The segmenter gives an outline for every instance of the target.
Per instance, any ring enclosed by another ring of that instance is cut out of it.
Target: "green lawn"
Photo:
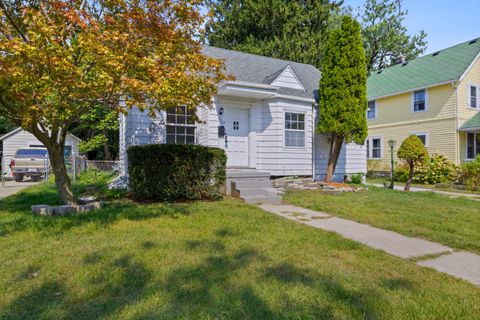
[[[436,185],[428,185],[416,183],[414,183],[410,186],[415,187],[424,188],[442,191],[452,192],[459,193],[475,194],[480,195],[480,191],[474,191],[458,189],[451,187],[436,187]],[[382,185],[387,182],[387,185],[390,185],[390,181],[389,178],[367,178],[367,182],[373,184],[378,184]],[[399,186],[404,187],[406,183],[396,181],[394,182],[395,186]]]
[[[408,193],[381,188],[371,187],[368,192],[350,193],[345,193],[341,195],[327,195],[317,191],[301,191],[288,193],[284,198],[287,202],[315,210],[325,211],[336,215],[375,226],[395,231],[405,235],[416,236],[439,242],[457,249],[463,249],[480,253],[480,202],[466,199],[453,199],[449,197],[429,192],[412,192]]]
[[[52,186],[39,185],[0,202],[0,319],[172,319],[273,319],[277,318],[312,319],[324,318],[355,319],[480,319],[480,289],[468,283],[368,248],[338,236],[269,214],[255,207],[230,199],[217,202],[200,202],[180,205],[166,204],[136,204],[126,201],[118,201],[97,212],[67,217],[33,217],[28,210],[31,204],[57,202]]]

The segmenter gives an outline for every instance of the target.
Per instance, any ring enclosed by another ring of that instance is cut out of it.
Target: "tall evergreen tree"
[[[349,16],[343,16],[340,27],[331,31],[324,49],[324,56],[322,64],[322,77],[320,81],[319,96],[319,121],[317,125],[317,132],[324,134],[328,137],[330,144],[329,157],[325,180],[329,181],[332,179],[343,143],[352,142],[363,144],[366,138],[368,130],[366,120],[367,101],[366,92],[366,82],[367,74],[365,66],[365,56],[359,23]]]
[[[321,49],[326,38],[329,18],[332,12],[339,9],[344,1],[320,0],[209,0],[210,10],[210,20],[206,22],[205,39],[209,45],[240,51],[311,64],[320,67],[321,63]]]

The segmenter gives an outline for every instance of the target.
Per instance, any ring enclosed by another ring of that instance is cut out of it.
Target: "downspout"
[[[459,126],[459,115],[458,94],[458,85],[459,84],[454,81],[452,81],[452,85],[455,89],[455,154],[455,161],[456,165],[460,165],[460,147]]]
[[[316,181],[316,155],[315,143],[316,129],[315,125],[316,111],[316,103],[313,103],[312,106],[312,181]]]

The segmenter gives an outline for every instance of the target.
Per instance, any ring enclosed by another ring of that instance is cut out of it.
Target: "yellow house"
[[[397,142],[394,154],[396,160],[396,151],[403,140],[412,134],[419,136],[426,146],[430,154],[438,152],[457,164],[473,159],[480,153],[480,38],[479,38],[409,61],[397,59],[397,64],[374,73],[368,77],[368,93],[369,105],[367,116],[369,135],[366,143],[369,171],[385,171],[390,169],[390,149],[387,142],[392,139]]]

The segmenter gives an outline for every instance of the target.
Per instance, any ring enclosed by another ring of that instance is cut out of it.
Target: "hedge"
[[[161,145],[153,145],[133,146],[128,149],[129,169],[129,186],[133,197],[138,200],[159,201],[175,201],[209,199],[216,199],[220,197],[220,188],[224,185],[226,178],[226,155],[223,149],[195,145],[163,144]]]

